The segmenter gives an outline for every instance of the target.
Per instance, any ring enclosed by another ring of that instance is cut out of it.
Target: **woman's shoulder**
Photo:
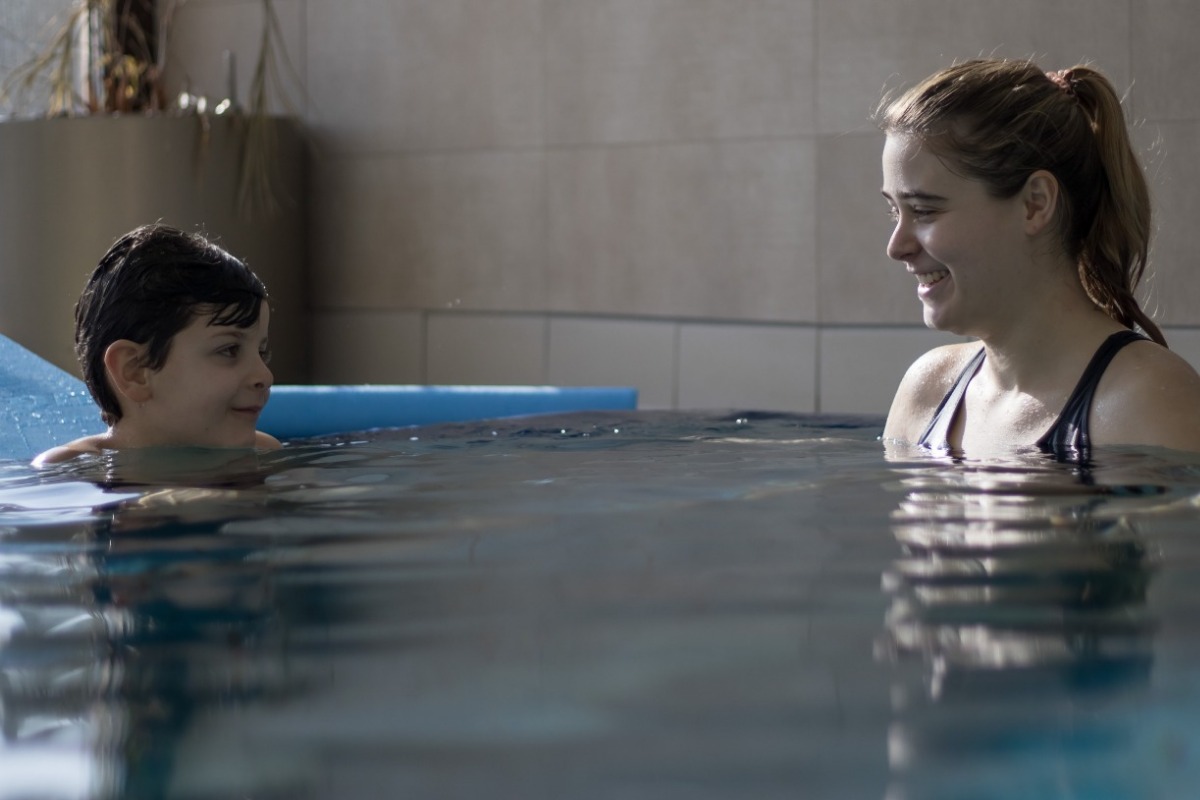
[[[1153,342],[1134,342],[1116,355],[1100,383],[1092,409],[1093,441],[1097,444],[1132,444],[1162,446],[1180,450],[1200,451],[1200,374],[1180,355]]]
[[[982,347],[977,341],[939,346],[920,356],[906,371],[893,400],[884,433],[885,438],[909,441],[915,441],[930,421],[931,417],[962,371]]]

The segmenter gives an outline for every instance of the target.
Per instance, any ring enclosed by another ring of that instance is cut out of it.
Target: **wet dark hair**
[[[245,264],[199,234],[187,233],[159,223],[137,228],[118,239],[98,263],[75,306],[75,349],[85,381],[107,424],[112,425],[122,417],[120,404],[107,379],[104,355],[110,344],[123,339],[147,346],[144,365],[156,371],[164,365],[174,336],[199,315],[209,315],[208,324],[246,328],[257,323],[263,301],[269,299],[264,285]]]
[[[875,117],[884,133],[915,135],[954,172],[983,182],[994,197],[1015,197],[1035,171],[1048,170],[1060,183],[1062,200],[1056,213],[1062,247],[1077,266],[1080,281],[1094,303],[1125,327],[1139,326],[1158,343],[1166,345],[1162,331],[1141,308],[1133,293],[1146,268],[1151,232],[1151,201],[1143,172],[1130,141],[1119,96],[1104,74],[1084,64],[1048,74],[1030,62],[977,58],[937,72],[896,98],[886,98]]]

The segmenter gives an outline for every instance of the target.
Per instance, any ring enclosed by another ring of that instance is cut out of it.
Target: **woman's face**
[[[934,329],[975,336],[987,336],[1028,305],[1028,294],[1035,284],[1027,249],[1024,205],[1019,197],[1001,200],[990,195],[983,183],[955,174],[917,138],[907,135],[889,135],[882,153],[883,194],[890,205],[895,227],[886,249],[890,257],[903,263],[917,282],[917,294],[923,305],[925,324]]]

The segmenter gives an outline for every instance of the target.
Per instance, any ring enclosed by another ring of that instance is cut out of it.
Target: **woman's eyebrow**
[[[928,192],[918,191],[902,191],[897,194],[897,199],[904,200],[918,200],[928,202],[945,202],[948,198]],[[885,190],[881,190],[881,194],[889,200],[893,199]]]

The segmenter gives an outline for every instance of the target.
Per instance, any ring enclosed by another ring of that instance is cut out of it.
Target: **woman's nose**
[[[911,231],[909,223],[900,217],[896,223],[886,248],[887,254],[890,258],[899,261],[907,261],[920,247]]]

